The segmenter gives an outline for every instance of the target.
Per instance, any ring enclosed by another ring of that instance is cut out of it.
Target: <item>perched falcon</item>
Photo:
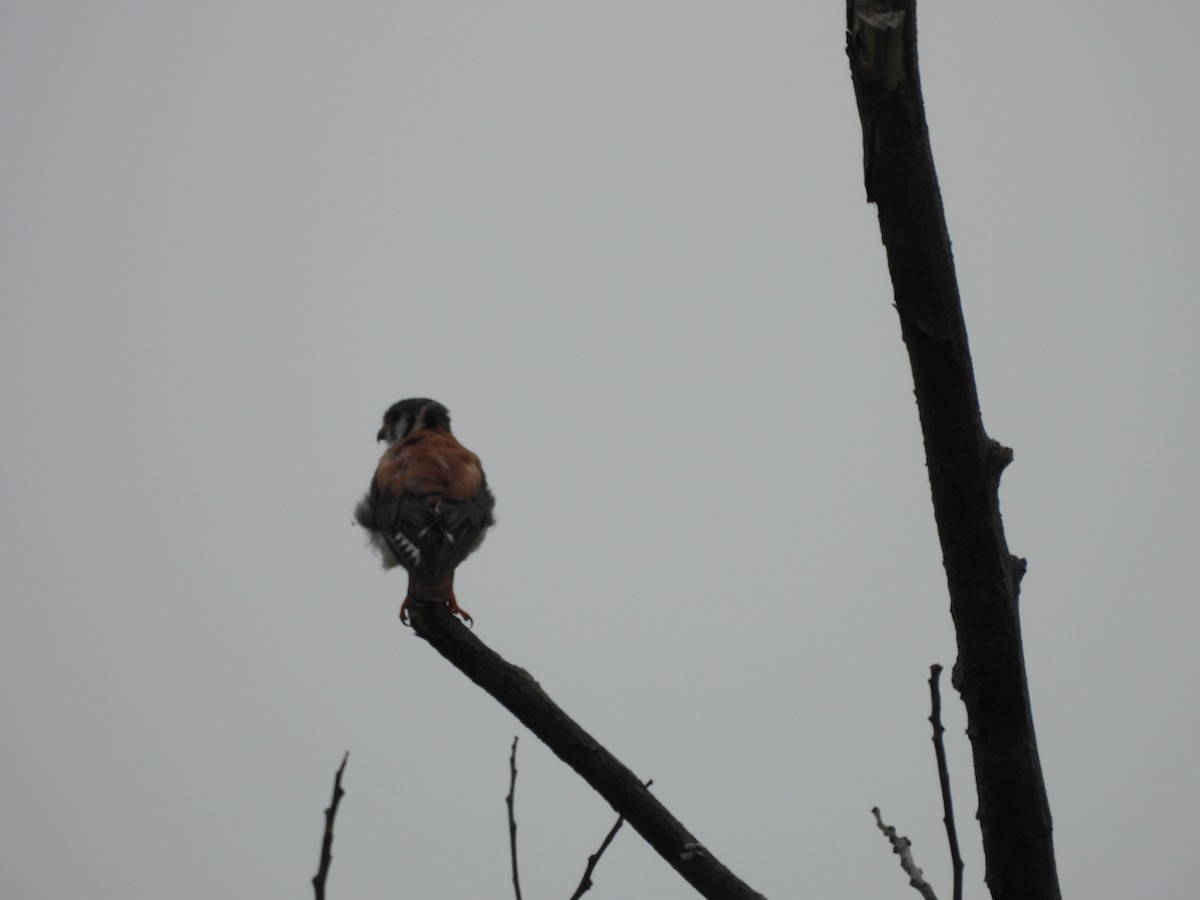
[[[449,410],[441,404],[427,398],[401,400],[386,411],[377,439],[388,443],[367,493],[356,508],[356,521],[370,533],[370,540],[381,556],[385,570],[401,565],[409,574],[407,593],[399,617],[407,624],[410,605],[439,602],[470,623],[471,617],[458,606],[452,586],[456,567],[480,545],[488,528],[494,524],[494,500],[478,457],[459,443],[450,430]]]

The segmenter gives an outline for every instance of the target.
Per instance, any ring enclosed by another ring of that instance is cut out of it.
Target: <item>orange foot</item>
[[[459,606],[452,590],[448,596],[440,598],[435,602],[443,602],[451,612],[463,619],[464,622],[473,627],[473,617]],[[424,598],[415,600],[412,595],[408,593],[402,603],[399,614],[400,619],[403,624],[411,626],[409,620],[409,611],[411,606],[423,604],[427,602]]]
[[[471,616],[457,604],[456,598],[452,589],[450,594],[444,601],[451,612],[463,619],[464,622],[473,628],[473,620]]]

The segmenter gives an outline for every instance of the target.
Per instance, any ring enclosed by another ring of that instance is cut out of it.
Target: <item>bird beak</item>
[[[381,428],[377,435],[377,442],[383,442],[387,437],[385,428]]]

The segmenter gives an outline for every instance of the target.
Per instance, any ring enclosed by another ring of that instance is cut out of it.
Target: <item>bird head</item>
[[[448,409],[436,401],[425,398],[413,398],[400,401],[392,405],[384,414],[382,426],[377,435],[377,441],[386,441],[389,446],[395,445],[410,434],[421,429],[439,429],[450,430],[450,418]]]

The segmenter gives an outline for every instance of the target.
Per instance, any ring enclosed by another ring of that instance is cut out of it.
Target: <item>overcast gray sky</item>
[[[861,137],[844,52],[842,3],[560,3],[64,2],[4,2],[0,32],[0,361],[3,422],[0,895],[25,900],[307,896],[335,766],[350,749],[329,897],[510,897],[503,799],[514,720],[397,622],[403,578],[379,570],[350,514],[375,465],[378,417],[397,398],[430,395],[450,406],[458,436],[484,459],[500,524],[459,574],[459,596],[484,641],[532,674],[738,874],[769,897],[902,897],[911,891],[869,813],[874,804],[913,841],[920,866],[948,894],[949,870],[927,720],[927,666],[954,663],[955,649],[908,371],[876,223],[861,186]],[[921,7],[922,75],[988,431],[1016,452],[1001,491],[1010,547],[1030,561],[1022,599],[1026,653],[1065,895],[1195,897],[1200,613],[1196,605],[1198,378],[1196,5],[928,2]],[[530,735],[521,741],[517,800],[526,898],[566,898],[615,814]],[[600,863],[591,897],[685,899],[691,890],[628,829]],[[971,898],[985,896],[964,715],[947,685],[947,733]]]

